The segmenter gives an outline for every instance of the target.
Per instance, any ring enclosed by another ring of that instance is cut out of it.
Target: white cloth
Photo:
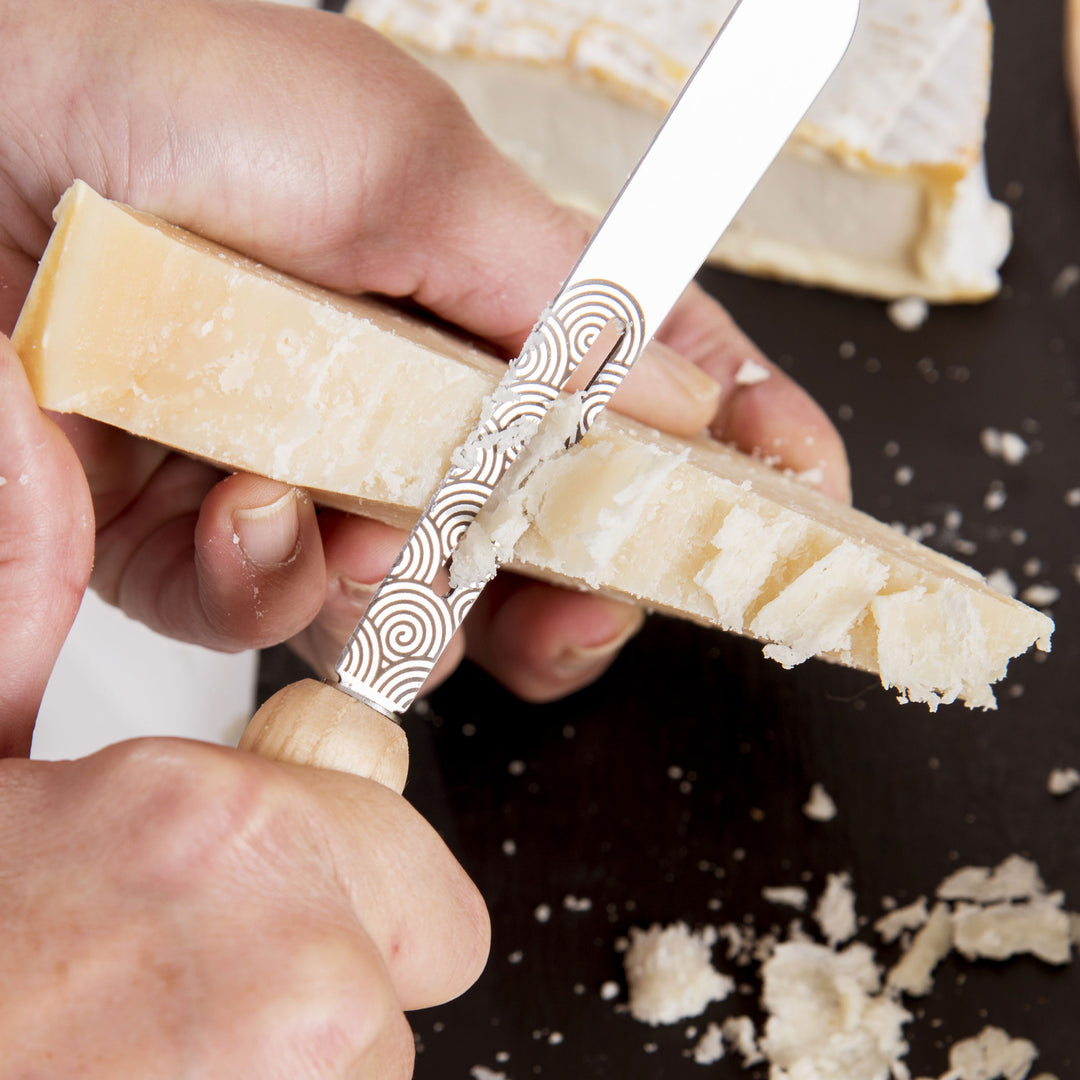
[[[235,745],[254,709],[259,653],[225,654],[168,639],[142,626],[89,591],[48,683],[35,731],[31,757],[52,760],[79,757],[123,739],[148,735],[173,735]]]

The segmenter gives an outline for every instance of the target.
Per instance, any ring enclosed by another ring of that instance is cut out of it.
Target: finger
[[[325,586],[325,572],[315,510],[308,495],[273,480],[238,474],[223,479],[212,467],[174,455],[167,457],[131,503],[99,532],[99,558],[92,581],[104,598],[151,627],[176,638],[219,649],[258,648],[283,641],[308,624],[320,608]]]
[[[324,512],[320,517],[327,582],[325,599],[316,620],[290,641],[290,645],[316,672],[326,678],[331,674],[344,646],[378,587],[396,559],[408,534],[404,531],[376,521],[338,512]],[[422,692],[428,691],[445,679],[458,665],[464,653],[464,633],[458,632],[449,642],[426,681]],[[435,584],[437,589],[448,584],[443,573]]]
[[[707,371],[721,386],[720,406],[710,428],[713,435],[749,453],[757,452],[769,461],[797,473],[833,497],[850,502],[850,471],[842,439],[820,406],[799,385],[764,356],[719,303],[697,286],[692,284],[661,329],[660,336],[670,346]]]
[[[673,434],[687,436],[700,434],[714,418],[720,403],[721,387],[708,373],[661,342],[653,340],[627,374],[611,399],[610,407],[623,414]],[[599,364],[582,364],[567,381],[566,390],[582,390]]]
[[[37,407],[19,361],[8,339],[0,334],[0,640],[4,648],[3,676],[0,680],[0,756],[27,755],[38,708],[53,665],[74,618],[86,586],[93,557],[94,532],[93,513],[88,490],[75,453],[54,424]]]
[[[53,413],[52,418],[76,451],[90,487],[97,527],[101,530],[124,511],[170,455],[171,451],[162,445],[130,434],[118,428],[72,413]]]
[[[283,913],[281,899],[260,902],[257,892],[245,908],[254,936],[284,942],[301,938],[292,948],[251,949],[243,967],[217,965],[210,972],[202,991],[214,1000],[231,1003],[228,1011],[209,1018],[210,1031],[203,1039],[215,1045],[214,1074],[226,1077],[270,1074],[291,1077],[347,1077],[351,1080],[408,1080],[413,1074],[415,1042],[384,960],[376,944],[359,922],[346,919],[328,925],[324,912],[312,911],[302,935],[297,935],[296,920],[304,911],[304,885],[296,889],[300,900]]]
[[[84,1061],[104,1049],[116,1075],[146,1075],[147,1063],[165,1047],[199,1075],[350,1076],[403,1080],[411,1074],[412,1041],[400,1010],[446,1000],[466,988],[484,966],[490,937],[486,911],[475,889],[436,833],[409,804],[380,785],[342,774],[281,765],[227,748],[174,739],[142,739],[116,744],[88,758],[62,763],[5,763],[13,782],[0,786],[0,817],[11,840],[0,879],[18,883],[5,908],[16,931],[6,987],[33,991],[2,1027],[29,1060],[54,1051],[59,1062]],[[125,1039],[118,1044],[108,1016],[125,1015]],[[55,888],[60,877],[81,882],[75,891]]]
[[[644,614],[633,605],[598,595],[562,589],[504,574],[496,578],[484,591],[467,621],[466,647],[468,656],[523,700],[539,702],[553,701],[592,682],[612,663],[621,647],[643,626]]]
[[[381,953],[398,1001],[406,1011],[441,1004],[463,993],[476,981],[486,963],[490,945],[490,920],[481,895],[438,835],[406,801],[382,785],[341,773],[283,765],[320,805],[321,836],[334,856],[338,878],[344,883],[361,924]],[[363,839],[363,852],[357,850],[358,837]]]

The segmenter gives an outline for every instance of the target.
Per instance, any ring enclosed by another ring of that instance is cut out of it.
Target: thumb
[[[76,455],[57,427],[38,409],[20,362],[9,340],[0,334],[0,651],[4,675],[0,682],[0,755],[28,755],[37,711],[55,659],[71,625],[87,583],[93,558],[94,524],[88,488]]]

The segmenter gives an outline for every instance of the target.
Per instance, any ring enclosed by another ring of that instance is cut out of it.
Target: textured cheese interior
[[[496,382],[502,365],[436,328],[368,301],[344,299],[284,277],[169,226],[108,203],[80,183],[63,198],[56,232],[16,329],[15,342],[43,406],[83,413],[201,457],[312,489],[326,501],[401,524],[416,518]],[[633,598],[648,606],[763,639],[777,659],[791,664],[816,654],[875,672],[905,696],[931,704],[963,698],[971,706],[993,706],[992,684],[1004,675],[1008,660],[1034,644],[1048,649],[1052,623],[1046,616],[993,590],[973,571],[876,521],[713,441],[674,440],[607,411],[580,446],[544,461],[527,479],[527,510],[514,534],[513,565],[532,574]]]
[[[863,12],[848,54],[796,133],[713,252],[714,261],[740,270],[884,297],[914,294],[941,301],[985,298],[999,288],[997,270],[1012,243],[1008,209],[990,198],[982,164],[983,135],[989,93],[991,26],[985,0],[863,0]],[[652,137],[656,125],[732,5],[692,0],[670,3],[653,0],[504,0],[466,7],[446,0],[353,0],[348,10],[407,46],[454,87],[488,135],[555,197],[602,214]]]

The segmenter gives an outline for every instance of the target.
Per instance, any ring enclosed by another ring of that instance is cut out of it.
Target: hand
[[[413,1041],[403,1011],[441,1003],[464,991],[477,978],[487,954],[489,927],[484,903],[437,835],[404,800],[380,785],[343,774],[281,765],[238,751],[175,740],[129,741],[75,762],[42,763],[7,755],[26,754],[41,694],[88,577],[94,540],[88,490],[74,453],[52,423],[38,411],[11,343],[0,336],[0,519],[0,750],[0,904],[6,934],[0,964],[0,1051],[5,1076],[113,1080],[117,1077],[282,1080],[403,1080],[412,1075]]]
[[[75,762],[47,763],[10,759],[0,764],[0,906],[4,910],[5,944],[0,966],[0,1049],[5,1075],[112,1080],[117,1077],[279,1080],[405,1080],[412,1075],[414,1042],[403,1012],[442,1003],[469,988],[486,960],[489,933],[486,910],[475,889],[435,833],[403,799],[376,783],[333,772],[279,765],[239,751],[174,739],[125,742]]]
[[[0,333],[0,671],[0,758],[29,755],[34,722],[52,666],[78,609],[91,569],[94,546],[93,513],[87,483],[76,455],[57,427],[37,409],[21,364],[8,339]]]
[[[487,144],[448,88],[367,28],[338,16],[253,3],[205,0],[27,4],[0,0],[0,30],[8,60],[0,81],[0,329],[10,329],[48,235],[51,208],[73,177],[309,281],[347,292],[371,290],[408,298],[513,355],[592,231],[578,215],[554,205]],[[402,536],[370,521],[316,512],[308,500],[271,481],[229,476],[90,423],[61,419],[89,475],[99,531],[94,587],[129,613],[171,635],[226,650],[262,646],[289,638],[317,667],[331,661],[400,546]],[[673,348],[657,347],[617,395],[618,408],[675,433],[712,432],[797,470],[822,466],[825,490],[847,497],[847,465],[839,438],[819,408],[756,350],[719,306],[694,287],[659,335]],[[488,591],[466,626],[468,652],[519,695],[538,700],[557,697],[596,678],[642,621],[641,613],[627,605],[505,578]],[[736,386],[734,374],[748,356],[769,367],[774,377],[755,386]],[[435,679],[450,671],[467,648],[459,639],[444,657]]]

